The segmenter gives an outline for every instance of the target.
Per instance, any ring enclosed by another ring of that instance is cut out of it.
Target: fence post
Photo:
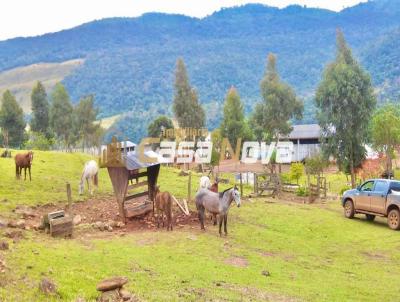
[[[66,183],[66,188],[68,204],[68,211],[71,215],[72,211],[72,199],[71,186],[69,182]]]
[[[188,202],[192,201],[191,200],[191,171],[189,171],[188,180]]]
[[[243,196],[243,186],[242,177],[242,173],[240,173],[240,192],[242,198]]]

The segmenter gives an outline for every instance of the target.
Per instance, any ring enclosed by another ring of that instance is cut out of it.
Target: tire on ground
[[[347,199],[344,204],[344,213],[345,217],[350,219],[354,217],[355,213],[354,205],[352,200],[348,199]]]
[[[399,209],[395,208],[391,210],[390,209],[388,216],[388,224],[391,229],[396,230],[400,230],[400,213]]]

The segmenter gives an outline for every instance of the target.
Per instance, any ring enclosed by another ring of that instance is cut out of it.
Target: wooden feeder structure
[[[121,156],[122,160],[119,164],[115,162],[110,164],[106,165],[112,184],[119,207],[119,214],[125,224],[128,218],[130,218],[143,215],[154,210],[154,192],[158,177],[160,168],[160,162],[143,163],[140,161],[136,152],[130,152]],[[155,153],[151,151],[148,151],[144,153],[148,157],[154,157]]]
[[[50,233],[51,236],[56,237],[71,237],[73,232],[73,219],[63,211],[58,211],[50,213],[44,216],[42,221],[42,225],[46,232]]]

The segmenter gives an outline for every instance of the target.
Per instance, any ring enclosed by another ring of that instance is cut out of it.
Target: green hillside
[[[379,89],[381,99],[392,98],[398,95],[397,81],[399,74],[396,68],[400,54],[387,39],[391,39],[394,44],[398,43],[393,32],[400,27],[400,2],[396,0],[374,0],[337,12],[294,5],[281,9],[258,4],[253,4],[223,9],[202,19],[157,13],[151,13],[135,18],[114,18],[95,21],[64,31],[31,38],[18,38],[0,42],[0,72],[41,62],[64,62],[71,59],[84,58],[84,64],[62,79],[76,103],[82,95],[95,94],[97,104],[100,108],[100,118],[126,113],[109,132],[136,141],[145,135],[145,125],[159,114],[171,114],[175,62],[178,57],[184,57],[193,86],[197,88],[201,103],[206,107],[208,128],[218,126],[221,115],[221,104],[228,88],[234,85],[242,96],[248,114],[259,99],[259,83],[264,71],[266,55],[271,51],[278,55],[278,67],[283,79],[293,86],[306,103],[304,122],[310,122],[314,119],[313,96],[325,64],[334,57],[335,32],[338,27],[342,28],[355,54],[371,73],[374,81]],[[389,70],[385,57],[385,52],[390,52]]]

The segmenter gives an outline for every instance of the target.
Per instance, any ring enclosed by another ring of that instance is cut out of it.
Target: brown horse
[[[172,231],[173,227],[172,220],[172,197],[170,193],[168,192],[160,192],[159,187],[160,186],[156,186],[155,189],[155,211],[157,214],[157,226],[159,229],[160,225],[160,219],[161,219],[163,223],[163,228],[164,226],[164,213],[167,219],[167,231],[170,230]]]
[[[26,181],[26,169],[28,169],[29,173],[29,178],[31,182],[31,166],[33,159],[33,152],[31,151],[27,152],[29,153],[22,154],[18,154],[15,156],[16,172],[16,178],[19,179],[20,179],[22,173],[22,169],[24,168],[25,178]]]

